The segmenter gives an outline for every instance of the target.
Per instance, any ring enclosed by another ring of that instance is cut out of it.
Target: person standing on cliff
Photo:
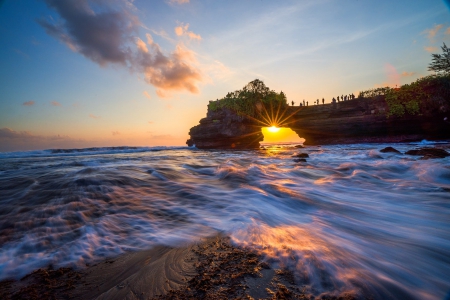
[[[295,102],[294,101],[291,102],[292,104],[293,107]]]
[[[308,101],[306,101],[306,106],[308,106]]]
[[[303,100],[303,106],[305,106],[305,100]]]
[[[325,101],[323,97],[322,99],[322,104],[324,104],[324,100]]]

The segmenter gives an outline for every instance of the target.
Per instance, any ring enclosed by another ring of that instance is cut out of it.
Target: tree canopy
[[[282,91],[279,93],[269,89],[262,80],[256,79],[247,84],[242,89],[227,93],[225,97],[209,104],[209,109],[213,111],[222,108],[228,108],[234,110],[240,115],[246,115],[252,117],[257,117],[258,111],[258,105],[262,105],[265,107],[283,107],[288,105],[286,97]]]
[[[429,66],[429,70],[432,71],[438,72],[438,73],[442,72],[443,73],[450,74],[450,50],[446,45],[444,42],[442,47],[441,45],[441,48],[443,52],[442,54],[431,54],[432,56],[432,61]]]

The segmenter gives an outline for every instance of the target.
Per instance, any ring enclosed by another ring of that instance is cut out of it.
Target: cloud
[[[403,77],[407,77],[412,76],[416,74],[415,72],[407,72],[405,71],[401,73],[400,76]]]
[[[179,5],[183,4],[188,3],[191,1],[189,0],[169,0],[169,2],[168,0],[169,4],[181,4]]]
[[[428,47],[424,47],[424,49],[428,52],[432,53],[438,51],[438,48],[437,47],[429,46]]]
[[[446,35],[450,35],[450,27],[448,27],[445,32]]]
[[[20,55],[27,59],[31,58],[29,56],[29,55],[18,49],[14,49],[15,52]]]
[[[162,92],[172,90],[198,93],[197,84],[203,81],[201,73],[191,58],[193,52],[188,51],[185,46],[179,44],[172,53],[165,54],[158,44],[154,42],[150,34],[146,35],[147,43],[136,36],[141,24],[138,17],[134,14],[133,0],[68,0],[64,1],[56,0],[44,0],[50,8],[57,12],[61,19],[58,21],[38,20],[39,24],[45,29],[47,33],[65,44],[74,51],[81,54],[101,66],[106,66],[110,64],[119,65],[144,74],[146,82],[156,87]],[[200,36],[188,31],[186,26],[186,36],[199,40]],[[188,3],[185,1],[177,1],[176,3]]]
[[[143,52],[146,53],[148,53],[148,49],[147,46],[144,41],[143,41],[139,38],[138,37],[136,44],[138,49]]]
[[[120,135],[120,132],[118,131],[112,131],[112,134],[113,136]]]
[[[61,106],[61,104],[60,103],[56,101],[52,101],[51,104],[53,106]]]
[[[151,99],[151,98],[150,94],[146,91],[145,92],[144,90],[143,95],[149,99]]]
[[[20,131],[20,132],[12,130],[13,129],[7,128],[1,128],[0,131],[0,139],[4,139],[6,138],[10,139],[25,138],[32,137],[31,133],[30,133],[26,131]]]
[[[31,106],[35,104],[35,101],[31,100],[30,101],[24,102],[23,105],[26,106]]]
[[[201,40],[201,36],[191,31],[188,31],[189,25],[190,24],[182,25],[184,24],[179,24],[181,25],[174,28],[176,29],[174,29],[177,36],[187,36],[191,39]]]
[[[27,131],[16,131],[9,128],[0,128],[0,151],[16,151],[20,150],[41,149],[57,148],[64,147],[75,147],[79,145],[82,140],[77,140],[73,139],[68,136],[54,135],[49,136],[45,136],[35,135]]]
[[[89,114],[89,117],[95,119],[99,119],[102,117],[94,115],[93,114]]]
[[[435,37],[438,32],[443,26],[442,24],[437,24],[439,25],[435,25],[432,29],[428,29],[423,32],[423,33],[427,35],[427,36],[431,41]]]
[[[162,134],[160,135],[151,135],[151,137],[149,138],[154,139],[162,139],[160,140],[174,139],[174,137],[172,135],[168,134]]]
[[[154,122],[152,121],[148,121],[148,124],[154,124]]]
[[[145,75],[145,81],[150,84],[158,88],[156,92],[159,97],[166,97],[168,91],[175,90],[186,90],[192,93],[198,93],[197,83],[202,81],[203,77],[198,69],[192,66],[192,63],[195,63],[195,54],[191,51],[181,44],[178,44],[174,52],[167,56],[163,54],[158,44],[154,43],[149,34],[147,36],[149,43],[149,52],[140,52],[136,63]]]

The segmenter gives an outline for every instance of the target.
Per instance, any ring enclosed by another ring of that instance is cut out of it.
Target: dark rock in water
[[[294,157],[303,158],[309,158],[309,155],[306,153],[300,153],[296,155],[294,155]]]
[[[401,152],[394,148],[389,146],[390,147],[387,147],[383,149],[380,150],[380,152],[385,153],[401,153]]]
[[[304,158],[298,158],[300,159],[295,159],[292,161],[297,162],[306,162],[308,161]]]
[[[298,148],[304,148],[304,146],[302,145],[296,145],[293,147]]]
[[[450,155],[446,150],[438,148],[419,148],[421,149],[416,149],[407,151],[406,153],[407,155],[424,156],[421,158],[425,159],[434,158],[444,158]]]

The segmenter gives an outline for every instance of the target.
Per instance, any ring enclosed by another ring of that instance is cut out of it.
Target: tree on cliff
[[[429,66],[429,71],[434,71],[438,73],[441,72],[446,73],[450,73],[450,50],[446,45],[444,42],[442,47],[441,45],[441,48],[443,52],[443,54],[431,54],[432,56],[432,61]]]
[[[258,107],[273,108],[279,108],[288,106],[286,96],[282,91],[279,93],[269,89],[262,80],[256,79],[244,86],[241,90],[237,90],[233,92],[229,92],[226,96],[218,101],[209,103],[209,108],[213,111],[223,108],[231,109],[235,111],[240,115],[244,115],[252,117],[256,117],[258,113]]]

